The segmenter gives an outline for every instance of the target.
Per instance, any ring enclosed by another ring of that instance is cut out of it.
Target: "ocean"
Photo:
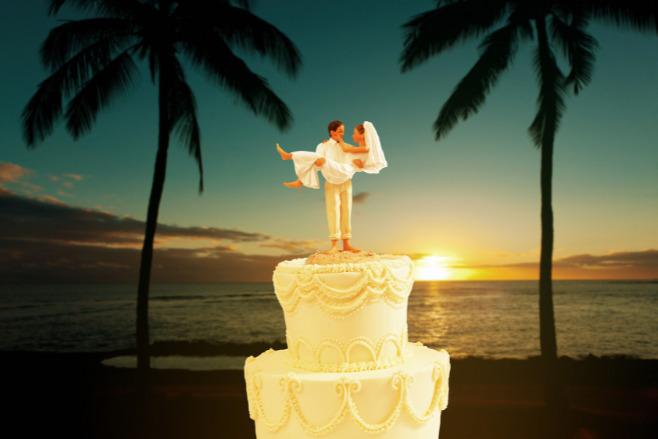
[[[408,307],[409,340],[421,342],[430,347],[446,349],[454,359],[472,356],[487,358],[524,358],[539,355],[538,284],[534,281],[454,281],[420,282],[414,284]],[[92,352],[122,350],[134,347],[136,296],[136,286],[132,284],[96,284],[88,285],[0,285],[0,350],[27,350],[51,352]],[[184,342],[186,346],[231,343],[240,344],[285,342],[284,320],[271,283],[222,283],[218,284],[152,284],[150,295],[150,329],[152,342]],[[626,356],[651,359],[658,359],[658,283],[646,281],[554,281],[554,301],[559,354],[579,358],[591,354],[597,356]]]

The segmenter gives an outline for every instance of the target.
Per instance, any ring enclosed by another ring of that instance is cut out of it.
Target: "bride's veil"
[[[388,166],[381,145],[379,137],[375,128],[371,122],[365,121],[363,124],[365,131],[365,142],[369,149],[368,156],[363,171],[367,173],[379,173],[380,170]]]

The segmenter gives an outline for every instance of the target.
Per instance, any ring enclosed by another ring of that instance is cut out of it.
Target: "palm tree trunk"
[[[148,299],[152,262],[154,237],[156,232],[159,209],[164,186],[166,171],[169,142],[169,126],[167,110],[166,76],[161,68],[159,76],[159,121],[158,144],[154,173],[147,214],[146,227],[141,257],[140,271],[138,289],[137,314],[137,334],[138,370],[142,371],[150,369],[148,310]]]
[[[557,346],[552,287],[552,261],[554,241],[554,221],[552,205],[552,195],[553,141],[542,142],[541,153],[541,167],[540,176],[541,198],[541,241],[540,264],[539,297],[540,331],[540,345],[544,368],[546,406],[551,407],[556,407],[563,404],[561,388],[558,377]]]
[[[154,237],[156,232],[159,209],[165,180],[169,142],[169,120],[168,115],[166,70],[160,62],[158,99],[159,113],[158,142],[154,173],[147,213],[146,227],[141,257],[138,291],[137,308],[137,389],[142,409],[140,422],[140,437],[149,438],[153,436],[153,423],[154,417],[151,400],[150,347],[148,311],[150,281],[152,262]]]
[[[543,107],[546,112],[541,142],[541,164],[540,179],[541,201],[541,243],[539,293],[540,341],[541,354],[543,362],[545,385],[545,399],[547,407],[555,412],[567,407],[567,401],[559,379],[557,358],[557,345],[553,301],[552,282],[552,264],[554,241],[554,221],[552,205],[552,186],[554,141],[559,115],[557,90],[555,89],[556,79],[549,72],[556,70],[543,67],[549,64],[545,61],[553,57],[548,42],[544,17],[536,19],[537,34],[539,50],[542,66],[539,72],[542,76],[543,97],[546,102]]]
[[[152,262],[154,237],[156,232],[159,207],[163,191],[166,170],[168,147],[168,130],[163,128],[163,118],[161,114],[160,121],[158,148],[156,158],[154,174],[148,208],[145,234],[141,257],[137,306],[137,336],[138,370],[140,376],[145,376],[150,366],[148,307],[150,281]],[[161,105],[160,113],[164,112]]]

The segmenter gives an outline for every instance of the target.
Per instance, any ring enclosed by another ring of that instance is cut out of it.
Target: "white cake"
[[[358,258],[356,263],[342,262],[323,265],[307,264],[306,258],[282,262],[275,268],[273,280],[276,295],[284,311],[288,349],[277,351],[270,350],[255,358],[250,356],[244,364],[250,415],[255,422],[257,438],[309,438],[317,436],[346,439],[366,438],[427,439],[438,437],[441,410],[446,408],[448,396],[449,357],[447,353],[407,342],[406,310],[413,283],[413,264],[407,256],[372,256]]]

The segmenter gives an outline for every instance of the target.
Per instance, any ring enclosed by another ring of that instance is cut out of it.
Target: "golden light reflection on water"
[[[409,299],[409,311],[408,325],[410,340],[415,341],[419,341],[434,347],[447,348],[445,336],[450,332],[448,316],[446,311],[450,308],[445,306],[446,301],[451,299],[445,297],[443,290],[446,283],[438,281],[423,281],[415,285]]]

